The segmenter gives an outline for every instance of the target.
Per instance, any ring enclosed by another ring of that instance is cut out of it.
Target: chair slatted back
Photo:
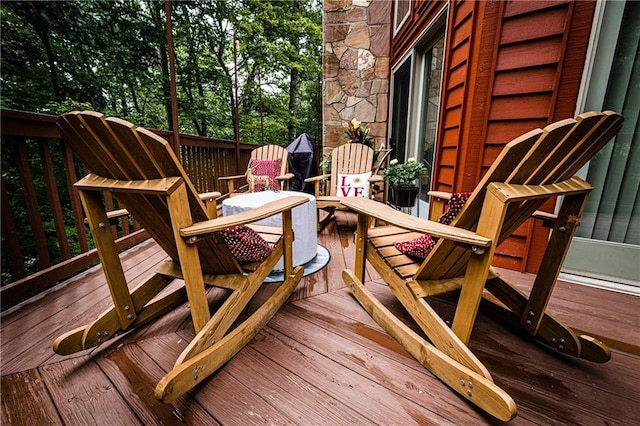
[[[372,171],[373,164],[374,150],[368,146],[360,143],[346,143],[334,149],[331,154],[331,173],[330,196],[336,196],[337,192],[338,174],[358,174],[370,172]]]
[[[205,208],[193,185],[167,141],[143,128],[138,128],[126,121],[116,118],[107,118],[103,115],[95,112],[72,112],[60,116],[57,122],[62,138],[92,173],[109,179],[126,180],[147,180],[171,177],[181,177],[186,186],[188,200],[193,222],[208,220]],[[178,261],[178,254],[173,233],[166,197],[152,194],[125,192],[119,192],[114,195],[174,261]],[[218,234],[198,243],[201,263],[204,272],[215,274],[240,272],[241,268]]]
[[[501,182],[511,184],[546,185],[561,182],[570,178],[600,150],[622,127],[623,117],[613,111],[583,113],[575,119],[563,120],[549,125],[542,130],[536,129],[518,138],[506,145],[504,149],[478,185],[452,225],[466,229],[475,230],[478,223],[488,184],[492,182]],[[439,279],[459,276],[464,273],[470,252],[446,240],[440,240],[414,275],[415,279]],[[544,203],[547,199],[535,199],[511,204],[508,208],[498,242],[504,241]]]
[[[287,150],[283,147],[278,145],[265,145],[255,149],[251,153],[250,160],[281,160],[281,166],[280,175],[284,175],[288,170],[288,154]]]

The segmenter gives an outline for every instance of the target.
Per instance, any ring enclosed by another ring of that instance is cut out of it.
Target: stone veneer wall
[[[391,7],[393,3],[389,0],[324,0],[323,5],[324,13],[323,28],[324,42],[323,65],[323,147],[336,147],[348,141],[343,133],[345,123],[355,118],[370,127],[370,135],[375,138],[377,148],[386,141],[389,95],[389,60],[391,25]]]

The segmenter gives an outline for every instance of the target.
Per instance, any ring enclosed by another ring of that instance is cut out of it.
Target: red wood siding
[[[448,191],[472,190],[506,143],[527,131],[575,115],[576,103],[595,6],[592,1],[515,1],[505,2],[448,1],[449,9],[439,131],[434,174],[434,189]],[[549,234],[538,222],[531,221],[521,227],[513,237],[498,248],[495,264],[522,271],[536,272]],[[410,19],[392,41],[392,63],[400,59],[433,17],[439,2],[413,2]],[[544,206],[552,210],[553,201]]]

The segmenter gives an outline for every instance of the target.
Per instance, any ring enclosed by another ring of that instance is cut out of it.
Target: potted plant
[[[345,127],[344,133],[351,143],[361,143],[367,145],[373,149],[375,145],[375,141],[373,137],[369,136],[370,128],[362,124],[362,122],[354,118],[343,126]]]
[[[418,162],[413,157],[408,159],[406,163],[402,164],[396,159],[391,160],[388,167],[382,171],[383,178],[389,184],[389,201],[393,204],[400,207],[412,207],[415,203],[418,191],[418,188],[415,182],[417,178],[428,175],[428,171],[424,163]]]

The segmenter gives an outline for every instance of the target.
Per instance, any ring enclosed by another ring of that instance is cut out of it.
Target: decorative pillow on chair
[[[435,245],[438,240],[428,235],[423,235],[410,241],[399,243],[394,243],[394,246],[401,252],[413,258],[424,260]],[[450,225],[462,208],[464,204],[468,199],[472,193],[466,192],[462,193],[456,193],[452,194],[451,198],[448,202],[445,211],[437,221],[442,224]]]
[[[369,179],[372,173],[368,171],[367,173],[357,174],[337,174],[338,178],[336,195],[340,197],[362,197],[369,198]]]
[[[237,226],[223,230],[220,233],[225,243],[238,262],[261,262],[274,250],[269,245],[256,231],[246,226]]]
[[[276,189],[278,188],[278,184],[276,177],[280,175],[281,165],[281,159],[267,160],[258,160],[254,159],[250,161],[249,166],[253,171],[253,175],[264,176],[268,176],[270,181],[269,187]],[[261,183],[256,183],[253,191],[261,191],[264,189],[264,185]]]

